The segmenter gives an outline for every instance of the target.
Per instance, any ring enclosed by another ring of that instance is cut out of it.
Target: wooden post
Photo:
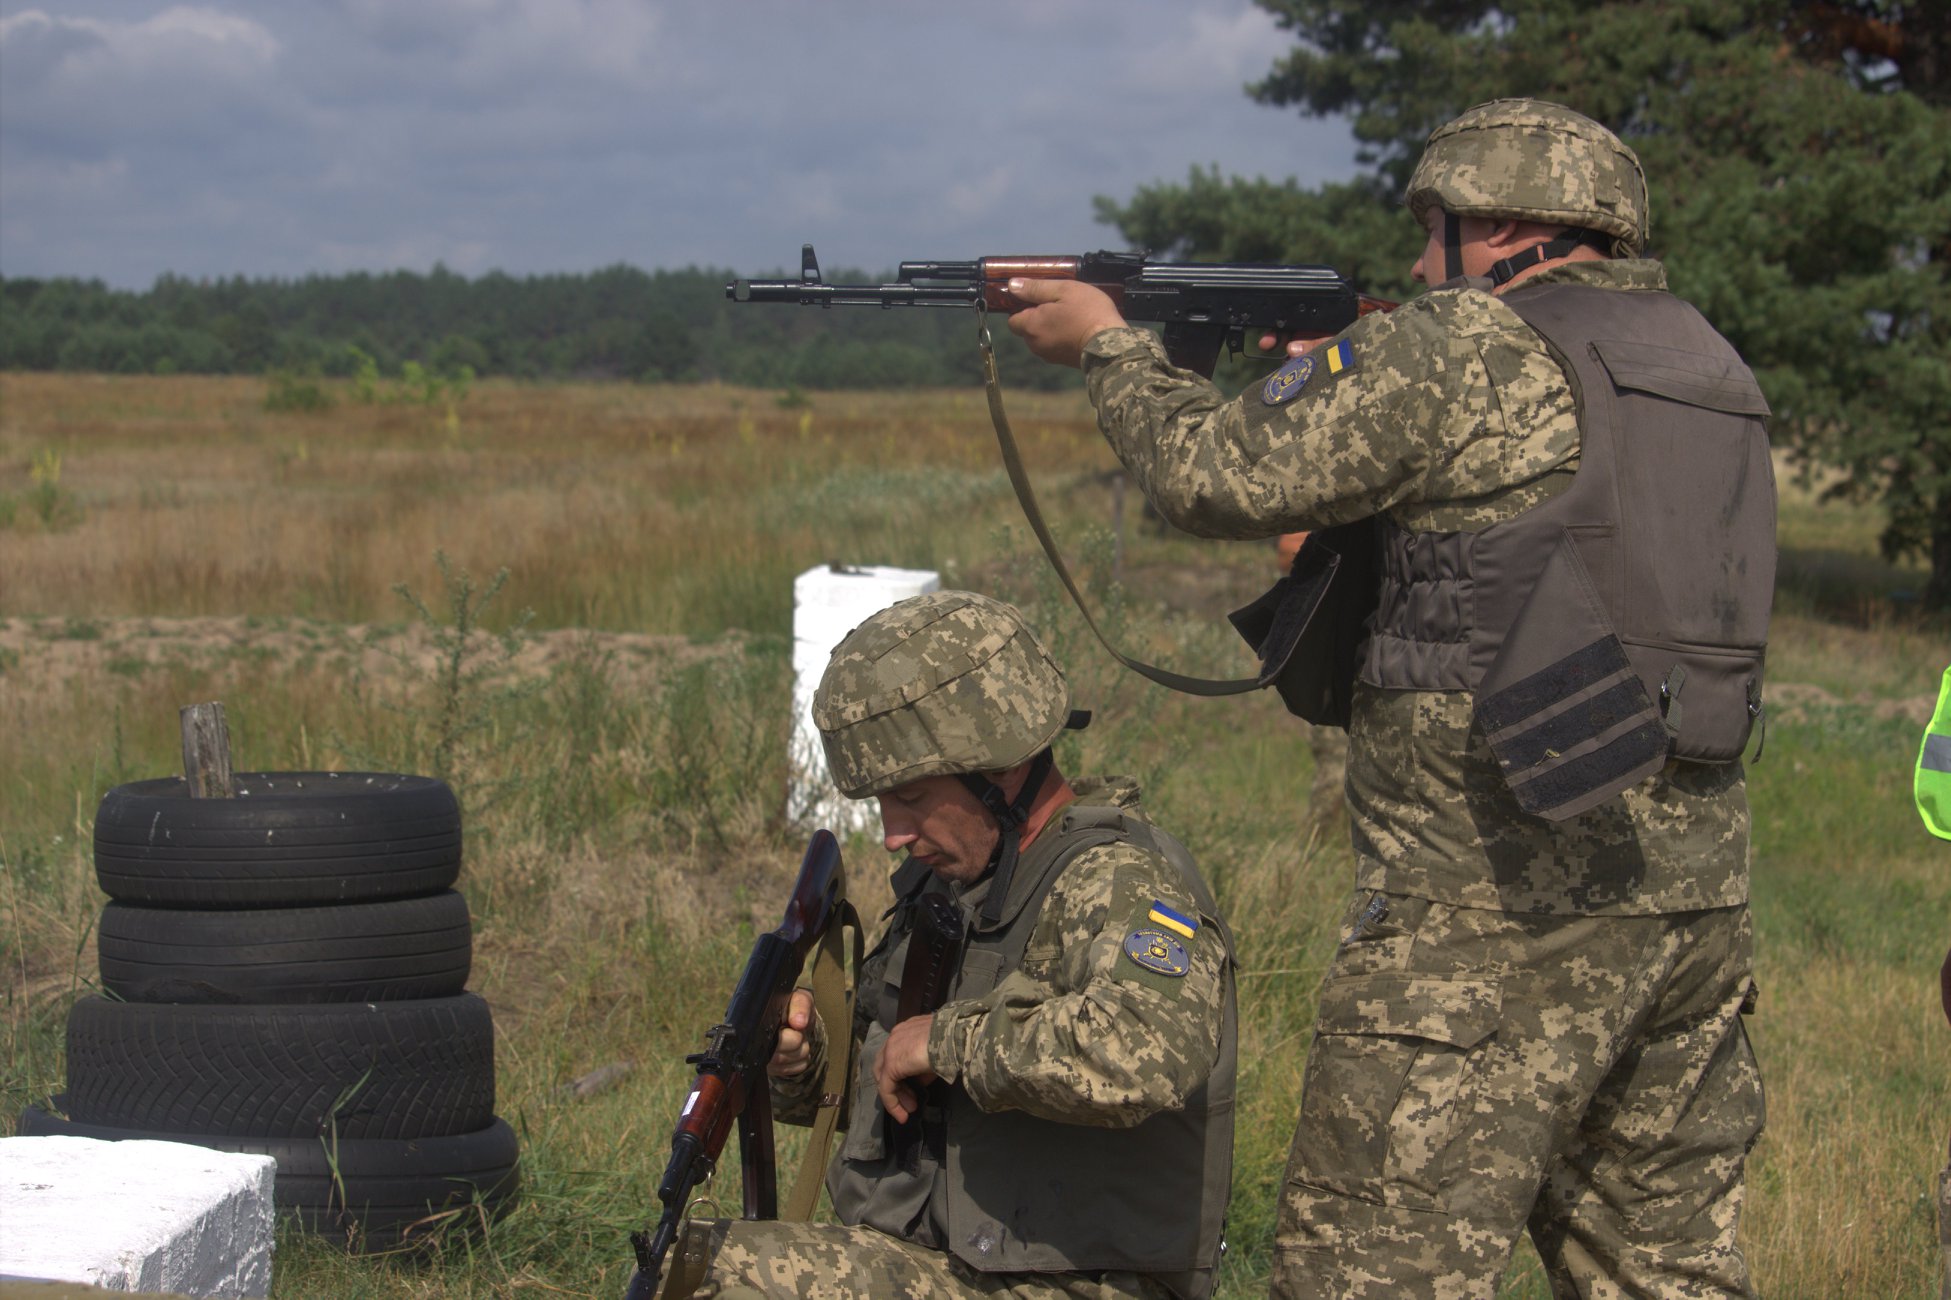
[[[183,765],[192,798],[234,798],[229,737],[222,702],[210,702],[182,707],[179,714],[181,729]]]

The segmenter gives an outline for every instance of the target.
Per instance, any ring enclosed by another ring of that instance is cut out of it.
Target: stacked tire
[[[28,1107],[19,1125],[22,1135],[159,1138],[276,1157],[275,1200],[311,1230],[343,1236],[364,1250],[390,1249],[452,1219],[475,1222],[508,1206],[518,1189],[517,1143],[511,1127],[494,1114],[493,1025],[488,1005],[465,988],[471,960],[471,923],[465,899],[452,888],[461,864],[461,818],[450,787],[432,778],[387,773],[238,773],[233,799],[192,799],[182,778],[136,782],[110,790],[97,813],[94,848],[98,879],[109,896],[98,927],[103,996],[78,1000],[67,1025],[67,1091],[48,1108]]]

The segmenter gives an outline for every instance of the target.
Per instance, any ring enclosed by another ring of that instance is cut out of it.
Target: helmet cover
[[[836,786],[850,798],[867,798],[927,776],[1003,771],[1029,759],[1047,747],[1070,720],[1070,691],[1063,673],[1014,607],[976,592],[943,591],[910,598],[872,615],[849,633],[835,649],[814,696],[812,711]]]
[[[1643,169],[1634,151],[1603,125],[1562,105],[1538,99],[1500,99],[1474,107],[1433,132],[1408,185],[1404,200],[1419,223],[1432,206],[1459,216],[1525,220],[1595,231],[1611,237],[1613,255],[1630,256],[1644,248],[1649,229],[1647,190]]]

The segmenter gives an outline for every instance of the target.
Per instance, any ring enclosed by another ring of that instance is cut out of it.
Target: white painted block
[[[834,789],[817,729],[812,722],[812,699],[834,648],[854,628],[871,615],[902,600],[941,589],[937,572],[881,566],[823,565],[800,574],[794,583],[794,627],[795,723],[792,739],[792,778],[787,812],[790,819],[804,827],[826,827],[838,833],[868,829],[877,824],[874,802],[846,799]]]
[[[119,1291],[172,1292],[198,1297],[265,1297],[270,1289],[274,1225],[273,1185],[276,1162],[271,1156],[221,1152],[183,1143],[143,1140],[113,1142],[70,1136],[0,1138],[0,1279],[79,1282]]]

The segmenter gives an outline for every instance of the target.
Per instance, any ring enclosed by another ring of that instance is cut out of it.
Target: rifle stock
[[[835,836],[823,829],[811,836],[782,924],[774,931],[758,936],[721,1022],[707,1031],[705,1050],[685,1058],[698,1069],[671,1137],[671,1153],[656,1196],[664,1208],[653,1231],[631,1234],[637,1262],[625,1300],[651,1300],[692,1192],[711,1175],[733,1127],[739,1129],[745,1218],[777,1217],[777,1186],[767,1065],[775,1049],[788,1004],[808,956],[838,915],[843,893],[842,864]]]

